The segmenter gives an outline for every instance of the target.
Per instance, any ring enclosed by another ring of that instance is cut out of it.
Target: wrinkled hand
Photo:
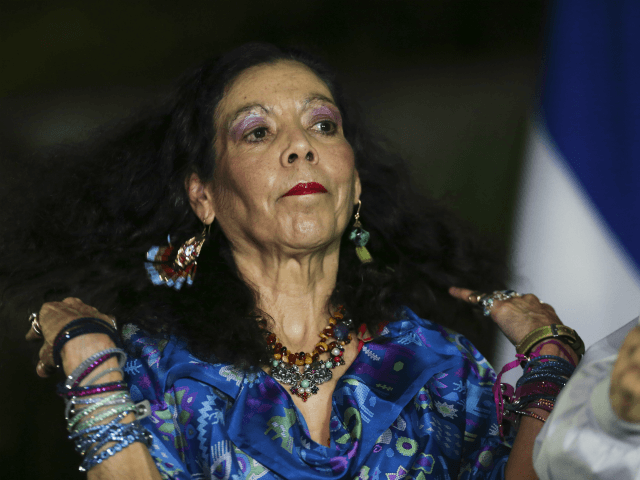
[[[112,318],[101,313],[96,309],[85,304],[79,298],[66,298],[60,302],[50,302],[44,303],[39,312],[39,322],[42,332],[42,336],[38,335],[31,327],[25,337],[29,341],[45,340],[39,352],[39,361],[36,367],[36,373],[41,377],[47,377],[54,373],[56,369],[53,359],[53,343],[57,335],[67,324],[76,319],[84,317],[92,317],[101,319],[113,327]],[[64,347],[62,353],[65,373],[69,373],[86,358],[103,349],[108,348],[113,344],[106,334],[91,334],[77,337],[68,342]],[[69,355],[71,349],[73,354]]]
[[[553,307],[540,301],[534,294],[528,294],[502,301],[495,301],[491,309],[491,317],[512,344],[516,345],[520,343],[528,333],[539,327],[555,324],[562,324]],[[477,304],[477,292],[467,289],[455,287],[451,287],[448,292],[454,297],[471,304]]]
[[[632,330],[627,336],[621,347],[616,361],[613,368],[609,395],[612,407],[617,416],[621,419],[629,422],[640,423],[640,325]]]

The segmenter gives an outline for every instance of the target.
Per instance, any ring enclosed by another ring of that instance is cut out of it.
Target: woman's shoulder
[[[159,334],[151,335],[136,325],[128,324],[122,328],[122,337],[128,356],[125,372],[132,387],[143,388],[152,392],[165,392],[171,389],[176,383],[194,380],[193,385],[199,385],[221,397],[228,398],[235,398],[242,385],[248,382],[253,382],[258,374],[241,370],[228,363],[207,362],[194,356],[188,349],[185,341],[173,336]]]
[[[404,345],[411,344],[420,345],[428,352],[430,357],[435,355],[444,358],[456,357],[462,362],[467,364],[481,378],[495,378],[495,373],[489,362],[465,336],[449,328],[419,316],[409,308],[403,307],[397,320],[384,326],[380,333],[380,337],[396,344]]]

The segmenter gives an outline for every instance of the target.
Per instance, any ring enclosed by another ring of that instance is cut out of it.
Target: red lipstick
[[[325,193],[328,191],[320,183],[314,182],[310,182],[308,183],[300,183],[295,186],[284,195],[282,196],[304,195],[316,193]]]

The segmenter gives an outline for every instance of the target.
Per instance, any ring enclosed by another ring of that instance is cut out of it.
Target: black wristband
[[[120,340],[116,331],[104,321],[93,317],[84,317],[72,321],[61,330],[56,337],[53,343],[53,359],[56,367],[61,368],[62,364],[61,353],[63,346],[70,340],[81,335],[95,333],[103,333],[109,336],[116,346],[120,346]]]

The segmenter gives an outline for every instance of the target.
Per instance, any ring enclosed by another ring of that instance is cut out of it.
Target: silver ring
[[[484,294],[480,293],[476,291],[474,291],[469,295],[468,300],[470,302],[475,300],[475,304],[479,304]]]
[[[39,314],[36,312],[30,314],[28,320],[31,324],[31,328],[34,330],[37,335],[42,336],[43,336],[42,330],[41,326],[39,322]]]
[[[493,293],[484,295],[480,298],[479,303],[483,308],[483,314],[486,316],[490,316],[493,305],[495,301],[504,301],[516,297],[522,296],[517,292],[513,290],[503,290],[501,291],[494,291]]]

